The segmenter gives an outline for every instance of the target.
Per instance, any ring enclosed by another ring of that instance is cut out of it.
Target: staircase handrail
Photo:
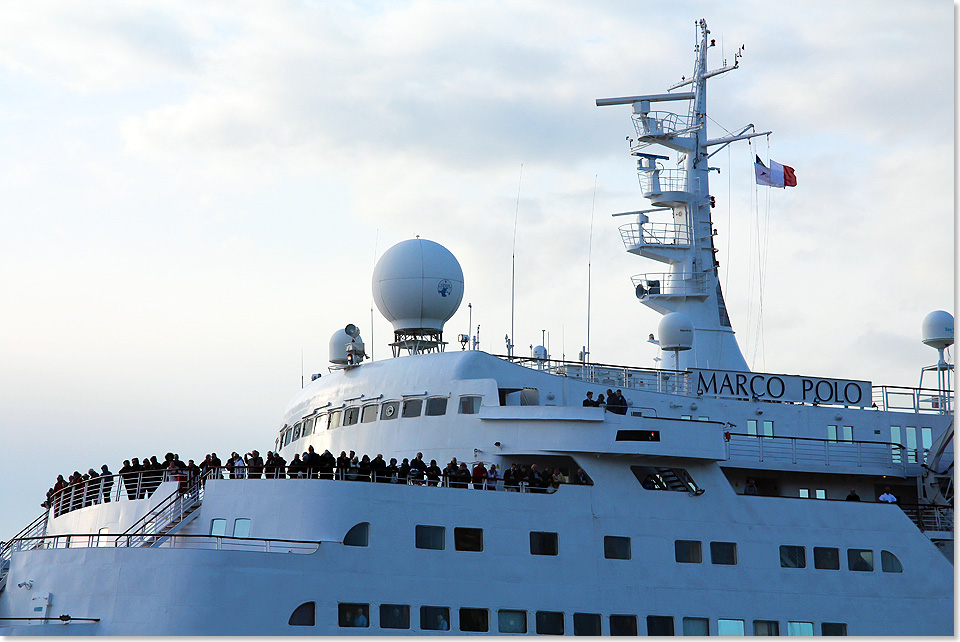
[[[44,536],[46,532],[46,522],[48,515],[49,509],[34,520],[8,541],[0,549],[0,577],[5,576],[8,569],[8,565],[12,557],[14,543],[20,540],[33,538],[39,536]]]
[[[179,508],[181,513],[186,509],[201,502],[203,485],[209,472],[199,475],[184,489],[180,485],[165,499],[116,538],[115,546],[122,546],[121,540],[126,539],[126,546],[131,546],[132,538],[139,538],[138,542],[154,535],[164,526],[172,520],[172,515],[163,520],[159,519],[169,511]],[[151,524],[163,523],[164,525],[149,531]],[[186,506],[183,500],[185,498],[192,498],[192,502]],[[188,475],[186,471],[179,471],[179,474]]]

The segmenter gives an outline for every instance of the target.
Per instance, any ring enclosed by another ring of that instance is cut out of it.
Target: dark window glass
[[[338,625],[341,627],[355,627],[364,628],[369,627],[369,605],[357,603],[340,603],[338,606]]]
[[[701,541],[675,540],[675,551],[676,561],[683,563],[702,563]]]
[[[558,553],[558,538],[557,533],[551,532],[530,532],[530,548],[531,554],[538,555],[543,555],[556,556]]]
[[[410,608],[408,605],[388,604],[380,604],[380,627],[391,629],[410,629]]]
[[[397,417],[399,408],[399,402],[394,401],[392,402],[387,402],[381,405],[380,420],[386,420],[394,419]]]
[[[459,609],[460,631],[469,632],[488,632],[488,611],[485,609],[464,607]]]
[[[455,550],[462,551],[482,552],[483,548],[483,529],[472,528],[454,527]]]
[[[620,559],[627,560],[631,559],[631,539],[628,537],[612,536],[604,536],[604,556],[608,559]]]
[[[527,616],[526,611],[520,610],[498,610],[498,631],[501,633],[518,633],[525,634],[527,631]]]
[[[848,549],[848,569],[854,571],[874,571],[873,553],[872,550],[862,549]]]
[[[479,411],[481,400],[481,396],[462,396],[459,400],[459,414],[477,414]]]
[[[427,400],[425,414],[427,416],[439,416],[445,414],[447,405],[447,398],[444,397],[428,398]]]
[[[609,619],[610,631],[610,636],[637,636],[638,632],[637,615],[610,615]]]
[[[898,558],[892,553],[883,549],[881,552],[881,567],[883,572],[894,573],[902,573],[903,569],[902,565]]]
[[[846,623],[833,623],[823,622],[821,625],[821,631],[823,636],[847,636],[847,627]]]
[[[306,420],[305,420],[302,432],[302,436],[307,436],[314,433],[315,418],[311,418]]]
[[[290,443],[292,436],[292,429],[287,429],[284,433],[283,438],[284,442],[284,446],[288,445]]]
[[[422,399],[411,399],[403,401],[402,412],[402,417],[416,417],[420,416],[422,407]]]
[[[421,606],[420,611],[420,628],[424,630],[435,630],[446,631],[450,630],[449,607],[429,606]]]
[[[440,526],[416,525],[416,547],[420,549],[441,550],[445,548],[444,536],[445,528]]]
[[[350,529],[344,537],[343,544],[349,546],[355,546],[364,547],[368,546],[369,534],[369,523],[365,522],[357,524]]]
[[[315,602],[311,601],[302,604],[294,610],[289,619],[288,624],[292,626],[315,626]]]
[[[788,568],[805,568],[806,564],[805,555],[805,550],[803,546],[783,545],[779,546],[780,554],[780,561],[781,567]]]
[[[673,617],[669,616],[662,616],[648,615],[646,619],[647,623],[647,636],[674,636],[674,624]]]
[[[353,425],[357,423],[359,418],[359,408],[355,407],[352,407],[344,409],[343,413],[343,425],[346,426]]]
[[[779,636],[779,622],[775,621],[755,620],[753,624],[754,626],[754,636]]]
[[[840,570],[840,564],[839,549],[830,547],[814,547],[814,561],[816,569],[831,570]]]
[[[736,543],[730,542],[710,542],[711,561],[713,564],[726,565],[737,565],[737,547]]]
[[[543,634],[563,635],[564,631],[563,612],[557,612],[537,611],[536,616],[536,634]]]
[[[377,417],[378,406],[374,404],[363,406],[361,419],[361,423],[366,423],[375,421]]]
[[[683,636],[691,636],[702,637],[709,636],[709,619],[697,617],[684,617],[682,621]]]
[[[302,424],[298,422],[294,427],[293,432],[293,438],[292,436],[293,441],[298,440],[301,436]]]
[[[598,614],[578,613],[574,613],[573,617],[574,631],[574,635],[589,636],[601,636],[601,616]]]

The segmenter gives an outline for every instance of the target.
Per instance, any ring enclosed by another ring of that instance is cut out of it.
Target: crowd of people
[[[442,469],[433,458],[428,465],[419,451],[414,458],[390,458],[388,462],[380,453],[371,459],[367,454],[359,456],[353,451],[343,451],[336,457],[327,449],[320,455],[310,446],[302,455],[297,453],[289,463],[278,453],[268,451],[264,459],[256,449],[243,455],[233,451],[224,463],[215,453],[207,454],[198,466],[191,458],[185,464],[177,453],[167,453],[162,462],[155,456],[125,460],[115,475],[105,463],[98,472],[91,467],[84,475],[77,471],[65,478],[59,474],[54,486],[49,489],[42,506],[53,509],[55,516],[86,506],[109,502],[123,494],[129,500],[149,498],[165,480],[178,480],[184,490],[195,481],[212,478],[244,479],[248,478],[335,479],[384,483],[395,483],[475,489],[541,492],[554,492],[562,483],[585,484],[592,483],[581,468],[568,478],[558,467],[543,470],[536,464],[512,464],[510,468],[502,472],[495,463],[476,462],[470,467],[455,457]]]
[[[594,400],[592,391],[588,391],[585,398],[582,403],[582,407],[602,407],[608,412],[621,415],[626,415],[628,404],[620,389],[615,390],[607,389],[605,397],[601,392]]]

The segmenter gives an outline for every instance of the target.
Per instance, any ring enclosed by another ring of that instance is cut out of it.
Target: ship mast
[[[633,120],[638,138],[631,141],[630,153],[637,158],[639,180],[643,196],[651,201],[652,208],[613,216],[634,216],[634,222],[619,227],[627,251],[666,264],[666,272],[638,274],[632,277],[636,295],[642,303],[664,315],[678,311],[688,316],[695,328],[692,350],[674,353],[672,365],[677,369],[704,368],[747,371],[748,367],[737,342],[725,305],[719,279],[711,211],[715,201],[709,192],[709,158],[729,143],[770,133],[753,131],[753,125],[746,126],[739,133],[712,140],[707,138],[706,80],[737,68],[742,49],[736,53],[734,64],[707,71],[707,50],[713,46],[705,20],[701,19],[698,24],[701,33],[693,75],[669,88],[669,92],[689,85],[691,91],[615,98],[597,99],[597,106],[630,104],[633,108]],[[652,103],[690,101],[686,115],[665,111],[651,111]],[[671,157],[651,153],[646,149],[652,145],[660,145],[677,152],[676,169],[668,169],[662,164]],[[667,220],[651,222],[650,213]],[[709,154],[707,149],[717,145],[722,146]]]

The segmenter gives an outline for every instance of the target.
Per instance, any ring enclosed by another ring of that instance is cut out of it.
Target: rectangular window
[[[758,436],[757,424],[757,420],[749,419],[747,422],[747,434],[751,436]]]
[[[842,428],[842,439],[844,442],[853,443],[853,426],[843,425]]]
[[[800,489],[799,490],[799,497],[802,498],[809,498],[810,496],[809,489],[802,488]]]
[[[464,607],[459,609],[459,621],[460,631],[469,632],[488,632],[488,610],[479,608],[468,608]]]
[[[441,526],[416,525],[416,548],[434,550],[444,550],[445,546],[445,528]]]
[[[399,402],[395,401],[390,402],[386,402],[381,405],[380,420],[389,420],[394,419],[398,416]]]
[[[825,499],[826,497],[826,493],[825,489],[816,489],[815,491],[815,495],[816,499]]]
[[[329,413],[329,422],[328,429],[334,429],[340,427],[341,423],[341,410],[337,410]]]
[[[921,446],[923,450],[923,463],[927,463],[928,452],[932,445],[932,428],[928,427],[921,427]]]
[[[292,429],[288,429],[283,433],[284,446],[288,445],[290,443],[292,436]]]
[[[403,402],[402,411],[402,417],[406,418],[411,417],[420,417],[423,401],[422,399],[410,399]]]
[[[448,400],[444,397],[435,397],[427,399],[425,414],[427,416],[440,416],[445,414]]]
[[[782,545],[779,547],[780,553],[780,565],[784,568],[805,568],[806,564],[805,557],[805,548],[802,546]]]
[[[420,611],[420,629],[427,630],[450,631],[449,608],[438,606],[421,606]]]
[[[210,532],[211,536],[225,536],[226,530],[226,519],[213,519],[211,522],[211,528]]]
[[[390,604],[380,604],[380,627],[387,629],[410,629],[410,609],[409,605]]]
[[[674,624],[672,616],[663,616],[649,615],[646,617],[647,627],[647,636],[674,636]]]
[[[481,400],[481,396],[461,396],[459,400],[459,414],[477,414],[479,411]]]
[[[542,634],[563,635],[564,631],[564,618],[562,612],[556,612],[538,611],[536,614],[536,634]]]
[[[756,620],[753,622],[754,628],[754,636],[779,636],[779,621],[774,621]]]
[[[789,636],[813,636],[814,634],[813,622],[798,622],[788,621],[787,634]]]
[[[823,636],[847,636],[847,627],[846,623],[833,623],[823,622],[821,625],[821,631]]]
[[[301,436],[302,423],[298,422],[294,427],[292,440],[297,441]]]
[[[543,555],[554,556],[558,555],[558,535],[554,532],[530,532],[530,552],[534,555]]]
[[[726,565],[737,565],[737,548],[736,543],[730,542],[710,542],[711,561],[713,564]]]
[[[638,632],[637,615],[610,615],[609,619],[610,633],[611,636],[637,636]]]
[[[350,407],[343,410],[343,425],[346,426],[353,425],[357,423],[359,418],[359,408],[355,407]]]
[[[233,537],[241,538],[245,538],[249,537],[251,519],[246,518],[235,519]]]
[[[369,627],[369,605],[357,603],[340,603],[338,606],[338,625],[341,627],[354,627],[365,628]]]
[[[709,621],[707,618],[691,617],[684,617],[682,621],[683,631],[683,636],[695,636],[704,637],[709,636]]]
[[[774,422],[771,420],[765,420],[762,422],[763,426],[763,435],[769,437],[774,436]]]
[[[898,444],[902,445],[899,426],[891,426],[890,430],[891,436],[890,440],[892,445],[891,447],[892,463],[901,463],[902,453],[902,448],[898,447]]]
[[[848,569],[852,571],[863,571],[872,572],[874,568],[873,554],[872,550],[864,549],[848,549]]]
[[[305,420],[302,433],[303,437],[313,434],[316,418],[311,418],[306,420]]]
[[[744,636],[745,634],[744,620],[734,619],[718,619],[717,624],[717,632],[718,636]]]
[[[474,528],[454,527],[455,550],[460,551],[465,551],[482,552],[483,548],[483,530],[478,528]]]
[[[682,563],[702,563],[701,541],[675,540],[675,553],[676,561]]]
[[[814,563],[816,569],[831,570],[839,570],[840,566],[839,549],[830,547],[814,547]]]
[[[362,412],[361,419],[361,423],[367,423],[375,421],[377,417],[378,409],[378,404],[370,404],[363,407]]]
[[[905,428],[906,438],[906,443],[908,463],[917,463],[917,441],[916,428],[909,426]]]
[[[631,560],[631,540],[629,537],[609,536],[604,536],[604,557],[607,559],[616,559]]]
[[[827,425],[827,431],[828,435],[827,436],[829,442],[837,443],[838,439],[838,433],[836,425]]]
[[[698,421],[705,421],[703,422],[709,421],[709,417],[707,416],[699,416],[698,419]]]
[[[599,637],[601,634],[601,617],[599,614],[579,613],[574,613],[573,617],[574,633],[575,636],[594,636]]]
[[[680,419],[685,420],[692,420],[692,416],[690,415],[681,415]]]
[[[527,616],[526,611],[520,610],[498,610],[498,633],[514,633],[523,634],[527,633]]]

